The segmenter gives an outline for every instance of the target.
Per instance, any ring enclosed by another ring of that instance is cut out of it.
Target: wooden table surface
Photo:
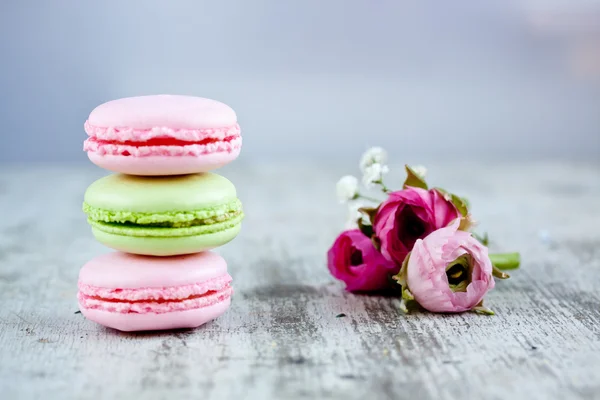
[[[457,398],[524,399],[600,399],[600,164],[559,163],[430,165],[430,182],[469,197],[482,230],[489,231],[494,251],[521,250],[523,265],[509,281],[500,281],[485,301],[498,315],[436,315],[420,312],[403,316],[395,299],[348,294],[327,272],[324,254],[343,225],[346,212],[336,201],[333,188],[339,175],[355,171],[322,165],[300,166],[277,164],[246,165],[241,162],[221,171],[236,184],[247,214],[241,235],[218,251],[227,259],[236,289],[231,309],[217,320],[195,330],[158,333],[127,334],[103,328],[76,314],[77,270],[92,257],[110,250],[95,242],[81,210],[82,194],[89,183],[106,173],[91,166],[0,167],[0,398],[7,399],[318,399],[453,399]],[[399,186],[400,176],[390,175],[389,186]]]

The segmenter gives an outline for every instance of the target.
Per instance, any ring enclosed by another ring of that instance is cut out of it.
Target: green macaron
[[[85,194],[83,210],[88,216],[88,221],[97,240],[107,246],[117,250],[135,254],[162,256],[195,253],[218,247],[232,240],[239,232],[244,214],[234,186],[228,179],[213,173],[192,174],[194,175],[148,177],[117,174],[104,177],[91,184]]]

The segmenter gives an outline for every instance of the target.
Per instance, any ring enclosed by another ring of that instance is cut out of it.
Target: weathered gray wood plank
[[[76,283],[79,266],[107,250],[94,241],[80,209],[84,188],[104,172],[92,167],[0,167],[0,379],[1,398],[90,399],[255,398],[259,399],[304,398],[350,399],[367,396],[384,399],[516,398],[527,399],[600,398],[600,232],[600,165],[578,165],[562,163],[534,163],[519,165],[430,165],[432,182],[469,196],[476,215],[499,250],[521,250],[524,265],[509,281],[499,282],[486,301],[497,316],[401,314],[394,299],[351,295],[329,276],[325,266],[325,252],[344,222],[345,210],[336,204],[333,188],[338,175],[352,171],[321,166],[245,165],[241,162],[221,171],[237,185],[248,214],[240,237],[220,250],[229,263],[236,291],[231,309],[221,318],[197,330],[148,334],[126,334],[102,328],[76,314]]]

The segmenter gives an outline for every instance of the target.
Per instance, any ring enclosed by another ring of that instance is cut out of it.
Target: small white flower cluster
[[[385,164],[387,161],[387,154],[385,150],[379,147],[372,147],[365,152],[362,156],[359,165],[360,169],[363,173],[362,182],[368,189],[377,183],[381,184],[383,180],[383,175],[389,172],[389,168]],[[358,179],[350,175],[346,175],[339,180],[336,187],[337,195],[340,203],[345,203],[352,200],[355,200],[360,197],[358,189]]]
[[[376,185],[380,185],[383,193],[389,193],[389,189],[383,184],[383,176],[389,172],[389,168],[387,165],[388,156],[386,151],[380,147],[372,147],[365,152],[360,159],[359,166],[362,173],[362,184],[367,188],[371,188]],[[357,209],[368,205],[359,200],[363,199],[375,202],[379,200],[369,198],[361,195],[359,191],[359,181],[355,176],[347,175],[341,178],[337,183],[336,190],[338,199],[340,203],[348,203],[348,219],[346,225],[346,229],[352,229],[357,227],[357,221],[362,215]],[[424,166],[415,166],[410,168],[424,180],[427,170]]]
[[[358,181],[356,177],[350,175],[346,175],[340,179],[337,183],[336,188],[337,196],[340,203],[345,203],[349,201],[357,198],[359,194],[358,191]]]
[[[368,188],[372,188],[375,184],[382,183],[383,179],[383,175],[389,172],[389,169],[387,165],[378,164],[376,163],[368,167],[364,170],[363,175],[362,181],[364,185]]]
[[[383,148],[379,147],[372,147],[365,152],[362,156],[359,164],[361,171],[365,172],[365,169],[375,164],[386,164],[388,158],[387,153]]]
[[[390,171],[386,164],[387,160],[387,154],[385,150],[379,147],[372,147],[363,154],[360,160],[359,166],[362,173],[362,182],[365,187],[369,188],[376,184],[383,184],[383,175]],[[340,203],[347,203],[351,201],[348,205],[348,217],[345,229],[352,229],[357,227],[357,220],[363,215],[357,210],[366,205],[362,202],[352,200],[357,200],[362,197],[359,192],[359,180],[354,176],[348,175],[341,178],[338,182],[336,188],[337,196]]]
[[[382,183],[383,179],[383,175],[389,172],[389,168],[386,164],[387,160],[387,152],[380,147],[372,147],[365,152],[361,158],[359,166],[363,174],[362,182],[368,189],[378,183]]]

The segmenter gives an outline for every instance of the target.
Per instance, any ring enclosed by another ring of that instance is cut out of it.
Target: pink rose
[[[388,284],[388,276],[397,273],[399,269],[395,264],[385,259],[376,249],[369,238],[364,235],[359,229],[344,231],[338,236],[328,253],[328,267],[332,275],[336,278],[345,282],[347,291],[372,291],[384,289]]]
[[[426,309],[433,312],[461,312],[473,309],[479,305],[487,291],[493,288],[495,284],[492,274],[492,267],[487,248],[475,239],[467,232],[458,230],[458,220],[450,226],[435,231],[422,240],[417,240],[411,253],[404,274],[406,278],[407,287],[419,304]]]
[[[381,252],[388,259],[401,265],[407,255],[412,249],[416,241],[425,237],[435,230],[446,226],[459,216],[459,212],[452,202],[445,199],[443,195],[435,189],[427,190],[419,188],[409,187],[405,189],[390,193],[388,199],[381,204],[374,218],[374,231],[381,243]]]

